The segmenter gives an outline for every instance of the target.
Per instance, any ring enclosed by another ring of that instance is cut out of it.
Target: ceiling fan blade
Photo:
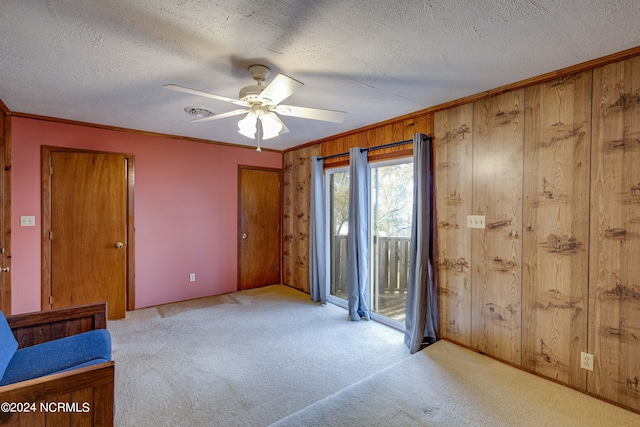
[[[196,119],[195,119],[190,122],[200,122],[216,120],[224,118],[229,117],[235,116],[241,114],[246,113],[250,110],[244,109],[237,109],[239,110],[235,110],[220,114],[216,114],[214,115]]]
[[[250,106],[246,102],[239,100],[234,99],[197,90],[185,87],[172,84],[168,84],[163,86],[163,88],[185,93],[200,96],[214,99],[239,105],[246,106]]]
[[[342,111],[321,109],[286,105],[280,105],[270,110],[285,116],[289,116],[310,119],[341,123],[344,119],[347,113]]]
[[[258,97],[259,100],[268,100],[270,104],[275,105],[288,97],[303,86],[305,85],[301,82],[283,74],[278,74],[265,88]]]
[[[284,134],[289,132],[289,130],[286,125],[282,122],[281,121],[282,125],[282,128],[280,132],[280,134]]]

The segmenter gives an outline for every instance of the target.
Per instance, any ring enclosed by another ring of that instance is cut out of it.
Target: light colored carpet
[[[640,426],[640,416],[566,387],[541,378],[445,341],[439,342],[370,377],[277,422],[273,427],[300,426],[467,426],[617,426]]]
[[[326,306],[311,303],[308,295],[285,286],[277,285],[258,289],[128,312],[126,319],[108,322],[108,327],[113,337],[113,356],[116,363],[116,426],[266,426],[408,357],[409,353],[403,342],[403,333],[372,321],[351,322],[345,310],[330,304]]]

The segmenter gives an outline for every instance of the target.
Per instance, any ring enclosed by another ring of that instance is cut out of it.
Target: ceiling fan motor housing
[[[255,64],[248,67],[248,71],[253,79],[256,80],[257,84],[244,87],[239,91],[239,99],[246,102],[251,103],[259,102],[258,97],[265,87],[266,86],[262,86],[262,82],[266,80],[271,75],[271,70],[266,66],[259,64]]]
[[[263,90],[264,90],[265,86],[259,85],[251,85],[241,88],[239,94],[239,99],[246,102],[250,103],[259,102],[258,97]]]
[[[253,79],[260,82],[266,80],[270,76],[271,72],[270,68],[264,65],[256,64],[248,67],[249,72]]]

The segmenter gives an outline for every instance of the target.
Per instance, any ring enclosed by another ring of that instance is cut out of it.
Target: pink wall
[[[135,155],[135,242],[136,308],[237,291],[237,172],[238,164],[282,168],[282,154],[253,150],[103,129],[14,117],[12,121],[12,262],[12,310],[14,314],[40,310],[41,268],[40,146],[44,145],[130,153]],[[21,215],[35,215],[36,227],[20,227]],[[189,273],[196,273],[196,282],[189,283]]]

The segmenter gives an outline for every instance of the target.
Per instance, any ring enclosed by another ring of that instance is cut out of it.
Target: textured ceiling
[[[286,100],[286,104],[347,111],[346,120],[341,124],[282,117],[291,132],[263,142],[265,147],[281,150],[385,120],[640,45],[640,2],[636,0],[506,0],[463,1],[459,0],[302,1],[298,0],[2,0],[0,7],[0,98],[11,111],[245,145],[256,143],[237,133],[237,122],[242,116],[194,124],[183,109],[190,106],[207,108],[218,114],[238,108],[232,104],[162,89],[165,84],[173,83],[237,99],[239,88],[253,83],[246,67],[260,62],[272,68],[272,77],[282,72],[306,84]]]

